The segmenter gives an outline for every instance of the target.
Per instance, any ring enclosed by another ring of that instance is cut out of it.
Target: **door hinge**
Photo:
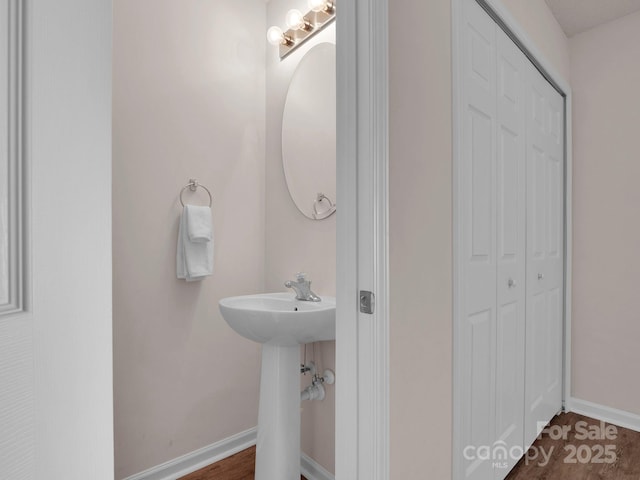
[[[361,313],[370,314],[374,314],[375,300],[375,296],[373,292],[367,291],[360,291],[359,297],[360,311]]]

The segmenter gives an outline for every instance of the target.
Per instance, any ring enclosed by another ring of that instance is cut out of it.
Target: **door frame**
[[[563,411],[571,410],[571,320],[572,262],[572,91],[568,82],[553,66],[547,57],[535,44],[526,31],[511,14],[501,0],[475,0],[489,14],[525,54],[545,77],[564,98],[565,118],[564,132],[565,136],[564,176],[565,180],[564,203],[565,224],[564,237],[565,241],[564,280],[564,328],[563,351]],[[453,277],[453,432],[452,458],[453,478],[462,478],[462,463],[454,453],[462,450],[460,413],[462,408],[460,396],[462,376],[461,361],[463,353],[460,338],[459,318],[462,307],[460,294],[462,278],[461,261],[463,244],[461,236],[461,193],[463,189],[460,183],[462,163],[462,131],[464,120],[462,98],[464,64],[462,36],[464,27],[463,2],[468,0],[452,0],[452,61],[453,83]]]
[[[336,368],[338,379],[336,386],[336,480],[389,480],[389,344],[388,269],[388,0],[356,0],[340,4],[337,23],[337,194],[339,205],[337,216],[337,275]],[[375,310],[373,314],[360,313],[359,308],[359,290],[367,290],[375,293]]]

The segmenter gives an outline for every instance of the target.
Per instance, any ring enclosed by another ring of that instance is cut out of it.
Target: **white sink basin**
[[[335,299],[331,297],[322,297],[321,302],[302,301],[296,300],[293,293],[271,293],[231,297],[222,299],[219,304],[222,315],[231,328],[243,337],[259,343],[281,346],[292,346],[319,341],[335,340]]]
[[[335,339],[335,298],[323,296],[321,302],[297,301],[293,293],[272,293],[223,298],[219,303],[221,313],[230,327],[243,337],[262,344],[261,378],[256,455],[255,480],[300,480],[300,344]]]

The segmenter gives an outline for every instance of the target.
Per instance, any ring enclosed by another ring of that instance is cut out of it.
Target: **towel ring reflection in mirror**
[[[183,193],[188,187],[190,191],[195,192],[197,189],[199,187],[205,190],[209,197],[209,207],[213,206],[212,205],[212,195],[209,189],[203,185],[198,183],[197,179],[190,179],[188,184],[181,189],[179,197],[181,205],[184,207],[185,205],[183,198]]]
[[[319,220],[327,218],[333,214],[336,210],[336,204],[333,203],[330,198],[322,193],[318,193],[315,201],[313,207],[313,218]],[[326,206],[324,210],[320,211],[317,208],[322,205]]]

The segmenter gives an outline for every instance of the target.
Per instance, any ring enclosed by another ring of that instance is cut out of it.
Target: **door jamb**
[[[388,0],[357,0],[341,3],[337,23],[337,192],[339,205],[337,216],[337,272],[336,367],[339,379],[336,389],[336,480],[389,480],[389,337],[388,284],[388,103]],[[375,293],[375,311],[373,315],[359,312],[359,290],[367,290]]]

